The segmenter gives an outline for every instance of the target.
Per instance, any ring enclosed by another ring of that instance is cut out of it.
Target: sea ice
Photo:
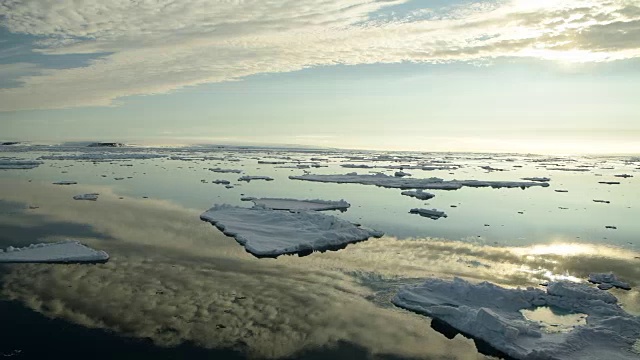
[[[407,196],[414,197],[421,200],[427,200],[432,198],[436,195],[422,190],[423,189],[418,189],[416,190],[402,191],[401,194]]]
[[[212,183],[215,184],[219,184],[226,185],[230,184],[230,181],[226,180],[222,180],[218,179],[217,180],[213,180]]]
[[[431,219],[436,220],[442,217],[447,217],[447,216],[443,211],[439,211],[435,209],[414,208],[410,210],[410,213],[417,214],[421,215],[419,216],[427,217]]]
[[[631,290],[630,284],[619,280],[614,273],[590,273],[589,276],[588,281],[595,284],[599,284],[598,288],[603,288],[599,285],[605,285],[604,287],[611,286],[609,287],[614,287],[626,290]]]
[[[549,167],[551,168],[546,168],[547,170],[562,171],[582,172],[587,172],[591,170],[592,169],[586,168],[574,168],[556,167]]]
[[[130,153],[108,152],[87,152],[89,153],[76,154],[54,155],[45,155],[38,158],[41,160],[75,160],[100,161],[123,160],[128,160],[135,159],[137,160],[163,158],[167,156],[165,155],[148,153]]]
[[[344,200],[337,201],[317,200],[319,199],[309,200],[302,200],[282,198],[241,198],[241,200],[253,201],[256,206],[276,210],[305,211],[339,210],[346,211],[350,206],[350,204]]]
[[[593,202],[600,203],[604,203],[608,204],[611,202],[607,200],[600,200],[596,199],[594,200],[593,201]]]
[[[306,174],[299,176],[289,176],[289,179],[318,182],[341,183],[355,183],[367,185],[373,185],[390,188],[411,189],[428,189],[457,190],[464,186],[472,187],[513,188],[517,187],[524,188],[536,186],[547,187],[549,183],[533,182],[491,181],[467,180],[457,180],[445,181],[439,178],[400,178],[380,173],[360,175],[354,172],[343,175],[326,175]]]
[[[8,247],[5,251],[0,251],[0,263],[78,263],[82,262],[97,263],[105,262],[109,259],[109,255],[105,252],[92,249],[75,241],[63,241],[65,242],[49,243],[33,244],[27,247],[21,248]]]
[[[244,181],[249,182],[253,180],[258,180],[273,181],[274,179],[268,176],[243,176],[239,178],[238,177],[238,181]]]
[[[40,161],[17,160],[0,160],[0,170],[19,169],[33,169],[44,163]]]
[[[626,312],[617,304],[617,300],[613,295],[585,284],[562,281],[550,282],[545,291],[535,288],[519,289],[508,289],[486,282],[474,284],[456,277],[453,281],[432,278],[419,285],[410,285],[402,287],[391,302],[398,306],[428,316],[445,323],[467,336],[486,342],[492,347],[509,356],[518,359],[556,359],[560,360],[579,359],[638,359],[638,355],[631,350],[640,336],[640,318]],[[540,324],[525,318],[520,310],[533,309],[539,306],[547,306],[571,313],[587,314],[586,325],[576,325],[572,330],[563,332],[546,332]]]
[[[231,169],[213,168],[209,168],[210,171],[218,173],[242,173],[242,170],[236,169]]]
[[[522,178],[522,180],[532,181],[539,182],[549,182],[551,179],[547,177],[524,177],[526,178]]]
[[[201,214],[201,220],[210,222],[228,236],[234,237],[249,252],[257,257],[275,257],[285,254],[297,254],[301,256],[308,255],[315,251],[336,250],[344,248],[348,244],[366,240],[371,237],[381,237],[384,233],[359,226],[337,217],[316,212],[294,212],[274,210],[257,207],[249,208],[236,207],[224,204],[215,206]]]
[[[614,175],[614,177],[623,178],[629,178],[633,177],[633,175],[625,174],[617,174],[619,175]]]
[[[89,193],[87,194],[76,195],[72,198],[75,200],[85,200],[96,201],[98,198],[99,193]]]
[[[598,182],[599,184],[612,185],[619,185],[620,183],[621,182],[613,181],[602,181]]]
[[[75,181],[71,181],[65,180],[63,181],[58,181],[53,183],[53,184],[58,185],[73,185],[78,183]]]
[[[402,171],[398,171],[394,173],[395,178],[396,177],[400,177],[411,176],[411,175],[412,174],[408,173]]]

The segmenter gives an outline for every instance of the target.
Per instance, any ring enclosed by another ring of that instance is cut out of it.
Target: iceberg
[[[401,194],[407,196],[413,197],[422,200],[427,200],[432,198],[436,195],[422,190],[423,189],[418,189],[416,190],[402,191]]]
[[[344,200],[336,201],[318,200],[320,199],[308,200],[302,200],[283,198],[261,198],[257,199],[255,198],[245,197],[240,199],[246,201],[252,201],[256,206],[274,210],[306,211],[340,210],[345,212],[350,206],[350,204]]]
[[[473,284],[459,278],[448,280],[431,278],[419,285],[408,285],[401,288],[392,301],[396,306],[433,318],[433,324],[445,323],[456,331],[485,343],[507,356],[517,359],[556,359],[560,360],[579,359],[638,359],[638,354],[633,352],[634,345],[640,337],[640,318],[627,313],[618,304],[615,296],[586,284],[566,281],[550,282],[545,291],[537,288],[507,289],[488,282]],[[570,313],[587,314],[586,325],[576,325],[568,331],[558,332],[546,332],[542,325],[526,318],[521,311],[540,307],[546,306]]]
[[[108,261],[109,255],[105,252],[92,249],[76,241],[63,241],[65,242],[33,244],[27,247],[21,248],[8,247],[5,251],[0,250],[0,263],[103,263]]]
[[[297,180],[334,183],[354,183],[366,185],[374,185],[389,188],[412,189],[426,189],[457,190],[464,186],[471,187],[514,188],[519,187],[524,189],[532,186],[548,187],[549,183],[539,182],[490,181],[468,180],[457,180],[445,181],[439,178],[401,178],[380,173],[372,174],[360,175],[354,172],[341,175],[326,175],[306,174],[298,176],[289,176],[290,179]]]
[[[248,208],[237,207],[225,204],[214,206],[200,215],[201,220],[209,222],[225,234],[235,238],[238,243],[245,247],[246,251],[257,257],[276,257],[287,254],[309,255],[314,251],[336,250],[344,248],[349,244],[367,240],[371,237],[380,238],[384,233],[356,225],[334,216],[310,211],[293,212],[267,209],[258,207]]]
[[[447,217],[447,216],[444,212],[433,209],[415,208],[410,210],[410,213],[417,214],[421,215],[419,216],[427,217],[431,219],[436,220],[442,217]]]

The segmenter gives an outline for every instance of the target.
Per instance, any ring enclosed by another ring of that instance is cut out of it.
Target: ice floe
[[[345,211],[350,207],[350,204],[344,200],[336,201],[321,200],[317,199],[309,200],[301,200],[285,198],[249,198],[245,197],[240,199],[244,201],[252,201],[257,206],[275,210],[306,211],[340,210]]]
[[[595,199],[592,201],[598,203],[603,203],[608,204],[611,202],[607,200],[603,200]]]
[[[76,241],[63,241],[65,242],[49,243],[33,244],[27,247],[19,248],[9,247],[4,250],[0,250],[0,263],[78,263],[82,262],[97,263],[105,262],[109,259],[109,255],[105,252],[92,249]]]
[[[224,204],[215,206],[201,214],[200,219],[209,222],[222,231],[225,235],[233,237],[249,252],[257,257],[275,257],[285,254],[297,254],[301,256],[308,255],[315,251],[336,250],[344,248],[348,244],[366,240],[371,237],[381,237],[384,233],[362,227],[334,216],[316,212],[294,212],[274,210],[257,207],[249,208],[236,207]]]
[[[98,161],[125,160],[138,160],[162,158],[166,157],[166,155],[149,153],[127,153],[109,152],[99,153],[87,152],[89,153],[76,154],[54,155],[45,155],[38,158],[41,160],[75,160]]]
[[[618,175],[614,175],[614,177],[623,178],[629,178],[633,177],[633,175],[625,174],[616,174]]]
[[[98,198],[99,194],[97,193],[90,193],[86,194],[82,194],[73,196],[73,199],[76,200],[85,200],[96,201]]]
[[[36,168],[44,162],[40,161],[18,160],[0,160],[0,170],[19,169],[31,169]]]
[[[428,189],[457,190],[464,186],[472,187],[513,188],[519,187],[524,188],[536,186],[547,187],[549,183],[537,182],[492,181],[466,180],[457,180],[445,181],[439,178],[400,178],[380,173],[372,174],[358,174],[354,172],[342,175],[326,175],[306,174],[298,176],[289,176],[290,179],[317,182],[340,183],[356,183],[366,185],[373,185],[390,188],[412,189]]]
[[[431,199],[431,198],[435,197],[435,194],[423,191],[422,189],[416,189],[418,190],[414,190],[402,191],[401,194],[407,196],[414,197],[418,199],[425,200]]]
[[[526,178],[521,178],[521,180],[533,181],[538,182],[549,182],[551,179],[547,177],[524,177]]]
[[[210,171],[218,173],[242,173],[242,170],[236,169],[232,169],[214,168],[209,168]]]
[[[436,209],[412,208],[409,213],[418,214],[421,216],[436,220],[442,217],[447,217],[446,213],[443,212]]]
[[[630,284],[619,280],[614,273],[590,273],[588,279],[588,281],[595,284],[598,284],[598,288],[603,290],[607,290],[614,287],[626,290],[631,290]]]
[[[244,181],[249,182],[253,180],[258,180],[273,181],[274,179],[268,176],[243,176],[239,178],[238,177],[238,181]]]
[[[411,175],[412,174],[408,173],[402,171],[398,171],[394,173],[395,178],[396,177],[400,177],[411,176]]]
[[[591,170],[592,169],[586,168],[574,168],[556,167],[548,167],[547,170],[560,171],[579,172],[587,172]]]
[[[53,182],[53,184],[58,185],[73,185],[78,183],[76,181],[72,181],[64,180],[65,181],[61,181]]]
[[[508,289],[486,282],[474,284],[456,277],[453,281],[432,278],[419,285],[411,285],[402,287],[391,302],[398,306],[434,318],[434,322],[443,322],[464,335],[483,341],[504,354],[517,359],[625,359],[639,359],[632,349],[640,336],[640,319],[624,311],[617,303],[617,299],[612,295],[586,284],[561,281],[549,283],[545,291],[535,288],[519,289]],[[520,311],[546,306],[571,313],[587,314],[586,325],[578,325],[565,332],[546,332],[542,325],[526,318]]]
[[[598,182],[599,184],[612,185],[619,185],[620,183],[621,182],[613,181],[602,181]]]
[[[214,180],[210,183],[217,184],[227,185],[230,184],[230,181],[226,180],[216,179],[218,180]]]

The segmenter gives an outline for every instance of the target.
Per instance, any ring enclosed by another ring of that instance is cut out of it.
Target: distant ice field
[[[343,199],[352,205],[346,212],[330,211],[332,215],[378,230],[399,238],[418,238],[433,237],[514,246],[560,242],[597,243],[638,250],[640,246],[637,236],[640,232],[640,159],[632,157],[552,157],[542,155],[366,152],[362,151],[218,147],[166,148],[97,148],[50,146],[0,146],[0,159],[6,164],[37,160],[43,163],[33,169],[11,168],[0,171],[0,177],[18,178],[47,183],[69,181],[84,185],[111,186],[115,193],[125,196],[164,199],[203,211],[218,203],[249,207],[253,204],[241,201],[241,197],[308,199]],[[530,178],[548,178],[549,187],[537,186],[526,188],[463,187],[457,190],[428,189],[436,197],[426,200],[404,196],[402,192],[413,188],[389,188],[353,183],[314,182],[288,178],[306,175],[386,174],[391,177],[402,168],[411,174],[402,180],[438,178],[446,182],[470,180],[531,183]],[[410,214],[413,208],[438,209],[448,216],[435,221]],[[274,181],[242,181],[242,176],[269,177]],[[216,168],[242,170],[241,174],[234,172],[211,172]],[[215,180],[228,180],[233,188],[215,184]]]

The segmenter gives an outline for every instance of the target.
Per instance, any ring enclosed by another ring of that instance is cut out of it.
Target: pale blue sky
[[[97,1],[110,13],[121,11],[129,20],[120,26],[102,21],[103,14],[88,5],[94,1],[81,2],[74,8],[44,1],[45,16],[22,0],[0,10],[0,77],[0,140],[62,141],[109,140],[146,144],[225,143],[310,145],[355,148],[438,151],[526,151],[552,153],[640,153],[640,103],[637,99],[640,69],[640,37],[640,9],[627,1],[614,1],[614,6],[584,11],[585,0],[557,2],[499,1],[400,1],[391,6],[366,0],[351,0],[320,6],[317,0],[298,1],[287,11],[250,0],[243,9],[231,6],[226,2],[208,2],[205,6],[194,0],[184,3],[187,9],[153,11],[151,2],[139,10]]]

